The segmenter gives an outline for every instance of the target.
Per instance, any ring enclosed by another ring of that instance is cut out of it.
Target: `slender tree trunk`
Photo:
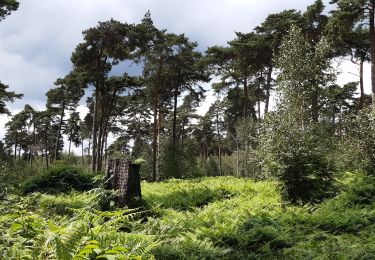
[[[334,105],[332,113],[332,132],[334,137],[336,130],[336,128],[335,130],[336,124],[336,117],[335,119],[336,115],[336,108]]]
[[[69,144],[69,148],[68,153],[70,156],[71,152],[71,142],[72,142],[70,137]]]
[[[261,107],[260,102],[261,104],[260,97],[258,97],[258,103],[257,101],[258,105],[258,118],[260,121],[261,117],[261,110],[260,112]]]
[[[239,147],[238,138],[237,136],[235,140],[236,142],[236,175],[239,176]]]
[[[46,167],[47,171],[49,169],[49,165],[48,150],[48,139],[47,135],[48,131],[48,127],[46,127],[44,135],[45,149],[45,153]]]
[[[103,158],[103,154],[105,155],[104,160],[106,166],[107,156],[107,147],[108,129],[110,118],[110,113],[114,106],[118,89],[116,88],[115,88],[112,93],[110,97],[110,101],[108,105],[103,108],[101,124],[101,133],[100,137],[101,141],[100,156],[99,167],[100,171],[102,168]]]
[[[221,141],[219,125],[219,108],[217,108],[216,119],[216,123],[218,139],[218,159],[219,173],[220,177],[222,175],[221,160]]]
[[[370,42],[371,62],[371,76],[372,94],[372,106],[374,110],[375,108],[375,26],[374,21],[375,5],[374,7],[375,1],[371,1],[371,6],[369,12],[370,12],[369,15],[370,22],[369,20],[370,30]]]
[[[108,132],[106,132],[105,139],[105,146],[104,144],[105,150],[105,167],[107,166],[108,154]]]
[[[91,136],[89,137],[88,150],[88,163],[92,163],[90,162],[91,154]]]
[[[96,171],[101,171],[102,157],[102,148],[103,130],[103,122],[104,124],[103,104],[102,96],[101,94],[99,109],[99,118],[98,129],[97,148],[97,161],[96,166],[97,164]]]
[[[94,103],[95,101],[94,108],[93,117],[92,144],[92,158],[91,162],[92,166],[91,169],[94,173],[96,171],[97,147],[97,129],[98,105],[99,86],[96,86],[95,93],[95,98]]]
[[[157,117],[158,109],[158,104],[157,106],[158,101],[156,97],[154,99],[154,107],[153,126],[153,181],[156,181],[157,179],[156,171],[157,161],[157,127],[158,121]]]
[[[84,141],[82,138],[81,143],[81,149],[82,163],[83,165],[85,163],[84,152]]]
[[[33,143],[31,151],[32,155],[31,153],[31,162],[30,160],[31,167],[33,166],[34,154],[35,154],[36,140],[36,134],[35,127],[35,123],[33,123]]]
[[[266,92],[265,107],[264,114],[267,114],[269,110],[270,91],[271,87],[272,75],[273,67],[270,65],[268,69],[267,79],[266,86]]]
[[[173,122],[172,137],[172,141],[173,147],[175,147],[176,141],[176,134],[177,116],[177,111],[178,93],[178,86],[176,83],[174,91],[174,99],[173,116]]]
[[[247,109],[248,103],[248,91],[247,80],[245,77],[244,82],[244,89],[243,110],[243,116],[245,119],[248,115],[248,107]]]
[[[65,101],[63,101],[62,106],[61,114],[60,116],[60,120],[57,133],[56,140],[54,155],[54,160],[57,160],[58,156],[59,148],[60,139],[61,135],[61,132],[63,121],[64,116],[65,112]]]
[[[16,133],[16,138],[14,152],[14,159],[16,162],[17,158],[17,152],[18,140],[18,136]]]
[[[156,160],[157,164],[156,169],[156,175],[159,176],[160,162],[160,150],[161,138],[162,120],[162,114],[160,102],[161,99],[159,91],[158,93],[158,97],[159,103],[157,111],[158,111],[158,115],[157,132],[157,156]]]
[[[361,59],[360,64],[359,75],[360,73],[360,94],[358,108],[360,111],[363,107],[364,103],[364,90],[363,73],[364,59]]]
[[[183,120],[181,128],[181,143],[182,151],[184,148],[184,142],[185,138],[184,131],[185,124]]]

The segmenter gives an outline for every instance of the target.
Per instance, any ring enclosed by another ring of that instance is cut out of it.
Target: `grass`
[[[282,202],[277,182],[267,181],[256,182],[250,179],[227,177],[206,178],[190,180],[173,180],[157,183],[141,183],[146,209],[122,210],[103,212],[94,209],[96,192],[75,192],[65,195],[56,195],[32,194],[22,197],[12,195],[0,203],[0,254],[7,259],[190,259],[353,259],[373,259],[375,252],[375,178],[347,173],[341,181],[341,194],[318,205],[300,206],[289,205]]]

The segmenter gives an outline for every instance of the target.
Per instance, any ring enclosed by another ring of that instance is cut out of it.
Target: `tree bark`
[[[83,143],[84,139],[82,139],[81,142],[81,149],[82,163],[83,165],[85,163],[84,154],[84,141]]]
[[[95,98],[94,103],[95,101],[94,108],[93,117],[92,144],[92,159],[91,163],[92,165],[91,169],[94,173],[96,170],[97,144],[97,123],[98,105],[98,98],[99,92],[98,87],[100,86],[96,86],[95,93]]]
[[[217,108],[216,119],[216,123],[218,139],[218,161],[219,173],[220,177],[222,175],[221,160],[221,140],[220,136],[219,121],[219,108]]]
[[[266,86],[266,94],[265,107],[264,114],[267,114],[269,110],[269,106],[270,92],[271,87],[272,75],[273,67],[270,65],[268,70]]]
[[[243,99],[244,97],[243,104],[243,116],[245,119],[248,115],[248,107],[247,109],[248,103],[248,91],[247,80],[245,77],[244,82],[244,95]]]
[[[177,116],[177,111],[178,93],[178,86],[176,83],[174,90],[174,99],[173,116],[173,121],[172,138],[172,142],[174,148],[176,144],[176,134]]]
[[[61,132],[63,121],[64,116],[65,112],[65,105],[66,107],[65,101],[63,101],[62,106],[62,110],[61,112],[59,125],[57,134],[55,147],[54,160],[57,160],[58,156],[59,149],[59,145],[61,134]]]
[[[48,131],[48,126],[46,126],[44,135],[45,149],[45,153],[46,167],[47,171],[49,169],[49,165],[48,152],[48,139],[47,135]]]
[[[363,107],[364,103],[364,88],[363,75],[363,71],[364,59],[361,59],[360,64],[359,74],[360,78],[360,94],[358,108],[360,111]]]
[[[153,126],[153,181],[156,181],[157,179],[156,171],[157,159],[157,122],[158,124],[157,116],[158,110],[157,112],[158,107],[157,103],[158,103],[156,96],[154,99],[154,107]]]
[[[369,12],[369,16],[370,22],[369,20],[370,30],[370,42],[371,62],[371,76],[372,94],[372,106],[374,110],[375,108],[375,28],[374,19],[375,7],[374,5],[375,1],[371,1],[371,4]]]

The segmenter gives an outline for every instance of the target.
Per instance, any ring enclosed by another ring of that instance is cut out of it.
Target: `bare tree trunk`
[[[261,104],[260,98],[260,96],[257,103],[259,104],[257,104],[258,106],[258,118],[260,121],[261,117],[261,110],[260,112],[261,107],[260,102]]]
[[[97,127],[98,105],[98,101],[99,89],[98,91],[99,86],[96,86],[95,93],[95,98],[94,103],[95,101],[94,108],[93,117],[92,144],[92,158],[91,162],[92,166],[91,169],[94,173],[96,170],[97,151]]]
[[[270,92],[271,87],[272,75],[273,67],[270,65],[268,69],[267,79],[266,86],[266,94],[265,107],[264,114],[267,114],[269,110],[269,106]]]
[[[58,156],[59,148],[60,139],[61,135],[61,132],[63,121],[64,116],[65,112],[65,100],[62,105],[62,110],[61,112],[59,125],[56,138],[55,151],[54,156],[54,160],[57,160]]]
[[[69,148],[68,153],[70,156],[71,152],[71,142],[72,142],[70,137],[69,144]]]
[[[18,136],[16,133],[16,138],[14,152],[14,159],[16,162],[17,158],[17,152],[18,140]]]
[[[45,154],[46,166],[47,170],[49,169],[49,165],[48,150],[48,139],[47,137],[48,127],[46,127],[44,135],[45,149]]]
[[[360,94],[358,107],[360,111],[363,107],[364,103],[364,88],[363,75],[363,71],[364,59],[361,59],[360,64],[359,74],[360,78]]]
[[[369,16],[370,22],[369,20],[370,30],[370,41],[371,61],[371,76],[372,94],[372,106],[374,110],[375,108],[375,26],[374,21],[375,5],[374,7],[375,1],[371,1],[371,4],[369,12]]]
[[[85,163],[84,152],[84,141],[82,138],[81,143],[81,149],[82,163],[83,165]]]
[[[156,181],[157,179],[157,174],[156,170],[157,162],[157,125],[158,121],[157,119],[158,107],[157,102],[158,104],[157,98],[154,98],[154,107],[153,126],[153,181]]]
[[[88,163],[92,163],[90,161],[91,155],[90,157],[91,153],[91,136],[89,137],[88,150]]]
[[[243,116],[245,119],[248,115],[248,107],[247,109],[248,103],[248,92],[247,79],[244,79],[244,88],[243,105]]]
[[[178,93],[178,86],[176,83],[174,91],[174,99],[173,116],[173,122],[172,137],[172,141],[173,147],[175,147],[176,141],[176,134],[177,116],[177,111]]]
[[[219,125],[219,108],[217,108],[216,119],[216,123],[218,139],[218,159],[219,173],[220,177],[222,175],[221,160],[221,141]]]
[[[239,176],[239,149],[238,138],[237,136],[235,140],[236,142],[236,175]]]

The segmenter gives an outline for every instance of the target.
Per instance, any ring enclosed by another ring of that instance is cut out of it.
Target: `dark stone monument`
[[[119,207],[129,206],[133,203],[135,199],[141,199],[140,171],[140,165],[131,163],[129,160],[123,159],[109,159],[107,163],[107,167],[106,171],[107,177],[107,189],[112,189],[118,191],[117,203]]]

